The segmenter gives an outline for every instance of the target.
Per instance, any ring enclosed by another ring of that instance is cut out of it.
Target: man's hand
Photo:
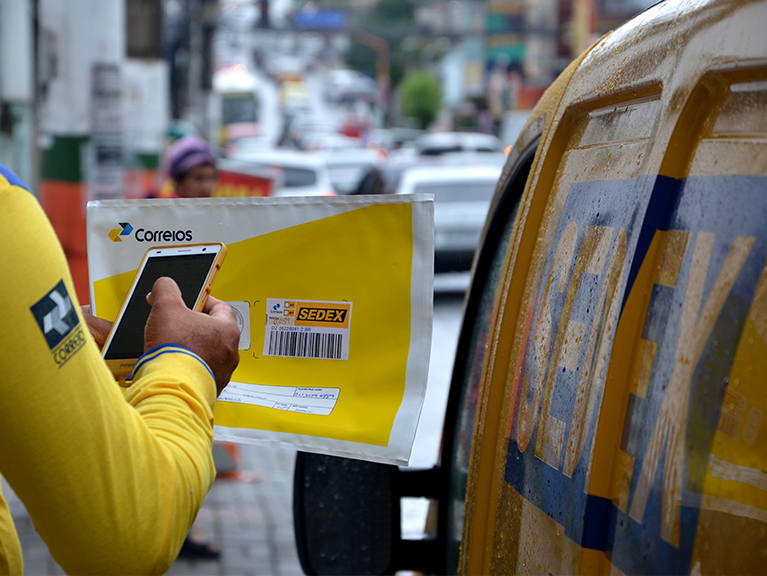
[[[90,305],[81,305],[81,311],[89,331],[100,349],[102,349],[111,330],[113,323],[95,316],[90,313]]]
[[[177,284],[171,278],[161,277],[155,283],[151,292],[147,296],[147,301],[152,307],[144,332],[144,351],[164,344],[175,344],[188,348],[200,356],[209,366],[215,377],[218,395],[228,383],[239,361],[238,346],[240,334],[233,311],[229,305],[215,298],[208,296],[203,313],[193,312],[186,307]]]

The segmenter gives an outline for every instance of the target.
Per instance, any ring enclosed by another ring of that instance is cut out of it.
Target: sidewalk
[[[265,446],[239,445],[239,459],[237,467],[246,481],[232,480],[217,480],[208,495],[192,530],[200,532],[204,540],[217,542],[223,550],[218,561],[177,560],[166,574],[181,576],[193,575],[248,576],[301,576],[302,572],[295,547],[292,516],[292,481],[295,450]],[[21,542],[26,574],[30,576],[47,576],[64,574],[60,567],[53,561],[45,545],[36,532],[22,504],[3,479],[3,492],[8,502]],[[249,482],[252,476],[260,477],[259,481]],[[251,471],[258,474],[248,477]]]

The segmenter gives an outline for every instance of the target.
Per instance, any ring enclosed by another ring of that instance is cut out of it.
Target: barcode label
[[[277,332],[271,334],[268,355],[275,356],[310,358],[337,359],[342,359],[344,337],[343,334],[302,332]]]
[[[349,345],[352,304],[348,302],[306,301],[268,298],[263,355],[277,357],[305,358],[331,360],[349,360]]]

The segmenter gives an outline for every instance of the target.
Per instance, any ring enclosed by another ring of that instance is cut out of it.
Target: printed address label
[[[253,405],[287,411],[326,416],[331,414],[338,400],[340,393],[340,388],[318,388],[260,385],[230,381],[219,397],[218,402],[228,402]]]

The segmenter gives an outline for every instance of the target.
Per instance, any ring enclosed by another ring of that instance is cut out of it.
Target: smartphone
[[[144,351],[144,330],[151,308],[145,299],[159,277],[171,277],[178,285],[187,308],[197,311],[202,310],[217,272],[226,256],[227,248],[223,243],[208,243],[150,248],[145,254],[135,276],[127,296],[115,321],[103,349],[103,357],[115,377],[121,382],[132,373],[135,363]]]

